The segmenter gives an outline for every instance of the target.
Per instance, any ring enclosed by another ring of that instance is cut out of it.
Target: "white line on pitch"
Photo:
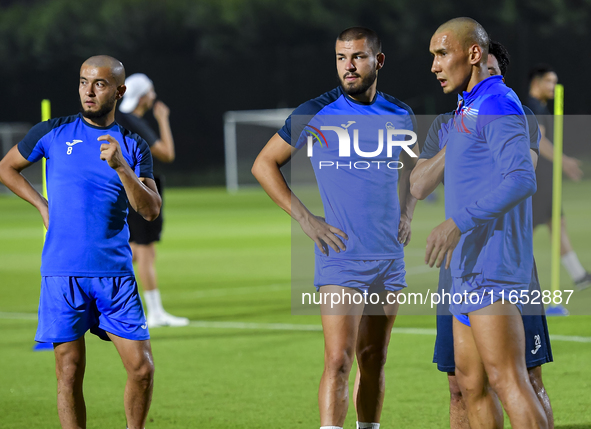
[[[284,283],[281,283],[261,286],[232,288],[214,289],[202,290],[180,294],[186,297],[197,298],[203,298],[218,297],[230,295],[244,295],[253,293],[264,292],[286,291],[290,289],[288,281]],[[437,270],[436,268],[431,268],[427,266],[416,266],[409,268],[406,272],[407,276],[418,275],[423,274]]]
[[[176,294],[187,298],[207,298],[220,297],[232,295],[247,295],[257,293],[284,291],[288,291],[290,289],[290,285],[289,281],[284,283],[280,283],[262,286],[228,288],[200,290],[191,292]],[[425,265],[426,266],[417,266],[407,269],[406,274],[408,276],[418,275],[428,273],[437,270],[436,268],[431,268]]]
[[[238,322],[222,321],[215,322],[213,321],[191,321],[189,326],[197,328],[239,329],[248,330],[273,330],[296,331],[322,331],[322,325],[306,324],[265,323]],[[392,332],[396,334],[431,335],[436,335],[436,329],[420,328],[402,328],[394,327]],[[20,313],[0,312],[0,319],[17,320],[37,320],[37,315],[33,313]],[[560,341],[586,343],[591,343],[591,337],[560,335],[550,335],[550,339],[556,341]]]
[[[17,320],[37,320],[37,314],[33,313],[18,313],[4,312],[0,312],[0,319]]]

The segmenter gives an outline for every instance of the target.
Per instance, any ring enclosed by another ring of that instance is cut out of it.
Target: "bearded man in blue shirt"
[[[300,105],[260,152],[253,166],[252,172],[269,196],[299,223],[303,231],[316,243],[314,285],[320,296],[343,296],[342,301],[334,307],[324,300],[320,305],[325,344],[325,363],[318,394],[321,429],[342,429],[348,408],[349,393],[348,388],[349,375],[356,356],[358,368],[354,394],[359,429],[379,429],[385,390],[384,368],[392,328],[398,308],[396,298],[405,285],[404,247],[411,239],[410,223],[416,202],[410,193],[409,178],[416,156],[417,145],[397,135],[395,140],[390,140],[398,130],[409,136],[417,130],[413,111],[398,99],[377,90],[378,71],[383,67],[385,58],[379,37],[372,29],[353,27],[342,31],[335,42],[335,57],[340,86]],[[324,217],[313,215],[291,190],[280,170],[306,143],[323,204]],[[375,302],[355,301],[362,295],[380,298]],[[388,136],[389,143],[384,144],[384,136]]]

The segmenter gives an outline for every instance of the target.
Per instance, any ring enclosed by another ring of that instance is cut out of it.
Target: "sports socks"
[[[144,296],[146,304],[148,314],[156,314],[163,313],[164,311],[161,300],[160,293],[158,289],[147,291],[144,292]]]
[[[361,422],[357,422],[357,429],[379,429],[380,425],[380,423],[373,423]]]
[[[320,429],[343,429],[342,427],[332,426],[324,426],[320,427]]]
[[[580,262],[575,252],[571,251],[561,257],[561,262],[568,272],[570,276],[573,281],[577,281],[581,279],[586,276],[586,271]]]

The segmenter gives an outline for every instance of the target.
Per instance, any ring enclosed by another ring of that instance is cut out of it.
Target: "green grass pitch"
[[[323,341],[318,316],[292,316],[290,304],[290,219],[259,190],[247,190],[231,196],[222,189],[169,189],[166,195],[165,233],[158,249],[158,269],[162,296],[166,309],[175,314],[189,317],[194,323],[190,327],[153,329],[151,333],[156,367],[155,389],[147,428],[318,428],[317,390],[323,362]],[[31,206],[14,197],[0,194],[0,428],[60,428],[56,410],[56,387],[52,352],[32,352],[40,280],[41,218]],[[382,422],[383,428],[447,428],[448,395],[446,378],[432,363],[434,316],[399,316],[386,364],[387,390]],[[551,335],[562,336],[553,341],[555,363],[544,366],[544,379],[554,407],[557,428],[591,428],[591,316],[573,316],[549,320]],[[123,389],[126,375],[113,346],[87,334],[88,359],[85,386],[89,428],[124,428]],[[425,290],[436,286],[437,272],[421,269],[426,237],[431,229],[444,218],[441,200],[435,204],[419,203],[413,222],[413,238],[406,257],[409,287]],[[583,264],[591,268],[591,201],[588,197],[591,182],[565,183],[564,206],[573,243]],[[549,287],[550,262],[549,233],[538,229],[534,239],[542,287]],[[352,403],[345,427],[353,429],[355,420]],[[571,288],[567,275],[562,272],[563,289]],[[591,289],[579,294],[582,298],[591,296]]]

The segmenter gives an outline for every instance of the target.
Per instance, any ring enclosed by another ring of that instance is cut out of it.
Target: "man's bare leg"
[[[146,245],[141,245],[134,243],[130,243],[132,250],[134,262],[137,262],[137,273],[144,291],[149,291],[157,289],[157,276],[155,268],[156,252],[154,243]]]
[[[561,217],[560,246],[561,263],[567,271],[572,280],[579,289],[586,289],[591,283],[591,275],[582,265],[576,253],[573,248],[566,228],[566,224],[564,216]],[[548,221],[547,225],[551,234],[552,234],[552,221]]]
[[[350,372],[355,356],[355,351],[359,326],[363,310],[363,304],[358,305],[352,304],[339,305],[332,309],[330,309],[330,298],[327,305],[321,304],[321,313],[325,346],[324,361],[324,368],[319,389],[319,403],[321,426],[343,426],[347,412],[349,399],[348,380]],[[357,292],[354,289],[331,285],[320,287],[320,293],[336,293],[340,295],[343,291],[352,295]]]
[[[448,378],[450,393],[450,429],[470,429],[467,410],[454,372],[449,372]],[[548,423],[549,429],[554,429],[554,424],[553,413],[548,395],[543,384],[541,366],[537,366],[528,369],[529,378],[535,393],[544,409]],[[499,410],[501,406],[493,390],[489,390],[490,394],[494,395],[494,399]]]
[[[462,395],[461,390],[454,372],[448,372],[448,379],[450,394],[450,405],[449,409],[450,415],[450,429],[470,429],[470,427],[467,410]]]
[[[140,280],[139,284],[142,288],[144,292],[143,296],[148,318],[147,322],[150,327],[169,326],[179,327],[189,325],[189,319],[182,317],[173,316],[164,310],[157,282],[157,274],[155,266],[156,260],[156,245],[154,242],[146,245],[140,245],[136,243],[130,243],[132,249],[134,262],[137,262],[137,273]]]
[[[154,366],[150,342],[149,340],[141,341],[137,341],[125,339],[108,332],[109,337],[115,345],[118,351],[128,375],[125,391],[124,400],[125,411],[128,425],[128,429],[144,429],[151,401],[153,388]]]
[[[548,394],[543,383],[542,378],[542,368],[540,364],[539,366],[528,368],[528,372],[529,378],[535,393],[543,408],[548,422],[548,429],[554,429],[554,423],[553,412]]]
[[[84,335],[78,339],[72,342],[54,343],[54,352],[56,363],[57,389],[57,401],[58,413],[61,425],[63,429],[86,429],[86,411],[83,393],[83,383],[86,361]]]
[[[455,372],[456,377],[466,409],[469,423],[467,427],[474,429],[503,429],[503,412],[495,395],[491,395],[484,366],[478,351],[471,328],[461,323],[454,316],[453,321]],[[521,354],[523,355],[523,348]]]
[[[548,428],[548,424],[544,410],[536,396],[529,379],[524,356],[525,343],[523,323],[520,312],[515,305],[498,301],[491,305],[470,314],[471,329],[478,354],[482,360],[489,382],[501,401],[509,417],[513,428],[520,429]],[[454,337],[456,332],[456,325],[461,323],[454,319]],[[467,403],[470,412],[471,403]],[[458,379],[461,386],[462,381]],[[456,371],[458,367],[456,362]]]
[[[574,251],[567,231],[565,219],[562,215],[561,220],[561,227],[560,240],[561,248],[560,253],[562,257],[569,252]],[[551,235],[552,233],[552,219],[546,223],[549,229]]]
[[[386,362],[388,347],[390,341],[392,328],[394,324],[398,308],[397,302],[391,298],[390,302],[396,302],[395,304],[377,305],[367,304],[360,322],[357,342],[356,353],[358,365],[354,390],[355,405],[358,421],[368,423],[379,423],[383,405],[385,389],[385,380],[384,367]],[[384,292],[379,302],[387,302],[386,295],[396,295],[392,292]]]

